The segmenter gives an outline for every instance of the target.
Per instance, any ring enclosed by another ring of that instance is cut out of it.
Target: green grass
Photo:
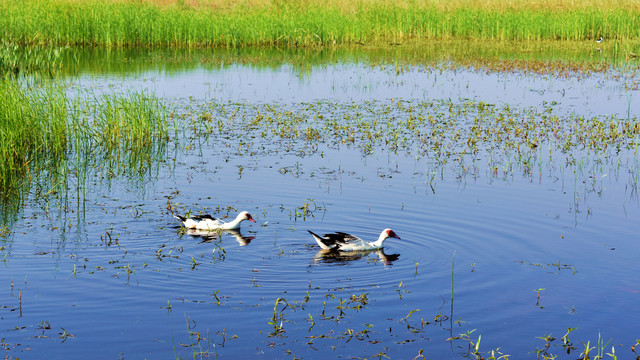
[[[50,161],[56,161],[63,157],[68,145],[67,130],[67,101],[65,93],[59,88],[52,87],[38,88],[29,88],[13,81],[0,80],[0,160],[0,185],[5,189],[20,187],[32,177],[34,171],[43,164]]]
[[[390,2],[356,2],[347,9],[334,3],[326,5],[316,2],[297,3],[282,1],[262,6],[241,5],[222,9],[214,7],[163,6],[140,2],[116,2],[93,0],[71,2],[63,0],[28,0],[20,2],[0,0],[0,41],[21,44],[73,45],[90,46],[235,46],[274,45],[303,46],[383,42],[400,42],[411,39],[551,40],[589,40],[603,36],[609,40],[636,40],[640,38],[640,8],[625,5],[598,7],[585,6],[562,9],[551,7],[485,7],[474,5],[447,8],[436,3],[396,5]]]
[[[165,109],[156,97],[145,93],[129,93],[118,96],[110,95],[102,95],[88,106],[94,114],[83,121],[91,124],[92,133],[91,140],[99,145],[100,153],[98,157],[101,166],[107,166],[109,171],[131,174],[144,175],[148,170],[164,153],[168,138],[168,123]],[[88,127],[84,123],[82,127]]]
[[[0,80],[0,160],[0,209],[19,206],[26,192],[35,184],[37,194],[66,193],[69,188],[69,178],[75,179],[78,191],[84,192],[84,184],[90,171],[102,172],[108,175],[127,174],[142,178],[164,153],[168,137],[168,126],[164,107],[156,97],[143,93],[112,94],[97,96],[90,94],[86,97],[69,101],[64,88],[44,82],[44,86],[29,86],[13,80]]]

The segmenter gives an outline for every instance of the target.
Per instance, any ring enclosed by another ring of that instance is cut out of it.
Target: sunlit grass
[[[68,142],[67,131],[67,101],[65,93],[59,88],[53,87],[30,89],[13,81],[0,80],[0,160],[0,183],[2,189],[19,188],[29,180],[35,170],[43,164],[49,161],[55,162],[62,157],[67,149]]]
[[[469,2],[430,1],[425,3],[380,1],[329,2],[325,4],[318,1],[251,1],[234,4],[228,1],[212,2],[167,1],[49,0],[30,0],[19,2],[0,0],[0,28],[5,29],[0,40],[22,44],[65,44],[91,46],[224,46],[277,45],[302,46],[344,44],[401,42],[410,39],[552,40],[593,40],[601,36],[607,39],[627,40],[640,38],[640,5],[627,1],[591,3],[584,1],[567,5],[559,1]]]
[[[0,208],[19,206],[25,193],[36,183],[36,194],[61,193],[66,194],[69,189],[69,178],[75,179],[78,191],[84,192],[84,183],[90,170],[100,169],[108,176],[119,174],[128,174],[142,178],[164,152],[168,136],[167,119],[163,105],[154,96],[142,93],[113,94],[96,96],[90,94],[86,97],[69,100],[63,87],[46,83],[38,87],[25,85],[16,80],[0,80],[0,162],[0,195],[2,202]]]

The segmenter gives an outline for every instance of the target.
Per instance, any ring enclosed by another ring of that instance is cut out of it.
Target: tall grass
[[[122,172],[132,175],[143,175],[148,171],[152,164],[157,163],[164,153],[169,137],[167,119],[163,106],[157,98],[148,94],[140,93],[129,93],[115,97],[111,95],[103,95],[87,107],[93,109],[93,115],[82,122],[91,123],[92,134],[91,139],[98,144],[98,156],[92,157],[99,162],[96,166],[107,167],[110,172]]]
[[[578,1],[579,6],[566,6],[560,1],[513,1],[503,5],[496,1],[483,2],[473,1],[466,4],[458,0],[449,5],[443,0],[422,2],[362,1],[333,1],[326,4],[316,1],[274,1],[255,4],[247,2],[231,6],[229,0],[221,4],[206,2],[190,7],[185,1],[174,3],[165,0],[166,5],[143,1],[72,0],[28,0],[22,1],[0,0],[0,41],[23,44],[52,44],[94,46],[195,46],[316,45],[403,41],[407,39],[562,40],[583,40],[599,38],[626,40],[640,40],[640,5],[622,1],[594,6]]]
[[[71,101],[67,98],[65,89],[59,86],[45,84],[38,87],[31,87],[16,81],[0,79],[0,210],[19,206],[25,194],[35,183],[36,195],[60,192],[66,194],[71,178],[75,179],[78,189],[84,195],[87,172],[100,169],[109,176],[121,173],[131,174],[138,178],[143,177],[164,152],[168,138],[167,119],[161,102],[152,95],[141,93],[113,94],[97,96],[92,95]]]
[[[66,152],[68,143],[67,132],[67,101],[65,93],[59,88],[47,87],[40,89],[29,89],[16,82],[7,80],[0,80],[0,184],[3,189],[18,188],[30,180],[34,172],[45,163],[59,160]]]

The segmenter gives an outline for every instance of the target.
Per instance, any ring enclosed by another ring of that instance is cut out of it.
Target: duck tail
[[[331,249],[335,247],[335,244],[328,243],[326,238],[320,237],[320,236],[309,230],[307,230],[314,238],[318,245],[323,249],[328,250],[326,249]]]

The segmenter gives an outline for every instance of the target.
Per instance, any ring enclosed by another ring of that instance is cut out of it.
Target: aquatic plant
[[[101,144],[98,148],[101,152],[100,156],[112,171],[119,169],[128,173],[137,174],[143,174],[147,172],[152,164],[156,164],[163,156],[168,139],[168,121],[165,108],[156,97],[146,93],[126,93],[121,95],[115,94],[104,95],[83,105],[88,111],[89,116],[81,120],[91,132],[91,143]]]
[[[449,100],[423,101],[394,101],[390,103],[340,103],[324,102],[297,104],[292,107],[284,107],[279,105],[259,106],[244,104],[205,104],[201,110],[211,121],[193,121],[194,134],[223,134],[227,141],[233,142],[242,135],[262,139],[259,149],[247,142],[238,156],[248,155],[253,156],[270,149],[264,147],[265,142],[278,146],[272,150],[287,152],[294,148],[310,153],[318,152],[319,143],[332,149],[342,146],[360,148],[364,157],[379,151],[402,152],[417,158],[429,158],[438,168],[451,163],[456,164],[457,179],[462,179],[471,173],[476,178],[480,171],[486,171],[491,178],[513,173],[515,164],[524,176],[532,176],[535,170],[542,172],[543,163],[551,167],[558,161],[569,166],[584,167],[574,159],[581,158],[586,150],[599,159],[616,159],[610,155],[624,150],[633,152],[640,141],[640,129],[635,118],[621,119],[610,116],[587,117],[554,113],[552,104],[541,110],[533,108],[515,109],[507,105],[500,107],[482,102],[453,103]],[[465,163],[465,157],[469,155],[487,154],[488,161],[485,166],[474,161],[470,164]],[[281,173],[301,176],[302,172],[295,167],[281,167]],[[427,181],[433,187],[435,176],[433,168]],[[309,139],[309,129],[319,135]],[[380,177],[391,176],[380,172]]]
[[[303,46],[343,44],[386,43],[398,44],[414,38],[447,39],[535,40],[593,40],[603,37],[609,40],[638,39],[640,34],[640,9],[632,1],[619,1],[595,6],[585,1],[566,5],[559,1],[525,1],[510,5],[479,2],[450,4],[440,0],[417,3],[412,2],[372,1],[334,2],[306,1],[301,3],[288,1],[247,3],[240,5],[229,2],[222,6],[208,5],[187,6],[183,4],[165,5],[152,2],[89,0],[81,1],[29,0],[18,3],[4,0],[0,4],[0,28],[6,29],[0,36],[0,41],[23,44],[54,44],[96,46],[216,46],[280,45]]]
[[[164,109],[156,97],[140,93],[103,95],[97,102],[91,95],[87,98],[69,101],[64,88],[47,82],[34,86],[7,79],[0,79],[0,159],[0,210],[10,205],[15,211],[20,205],[24,195],[35,183],[36,195],[41,196],[57,193],[66,198],[68,194],[70,177],[74,177],[79,198],[83,198],[88,170],[100,169],[108,177],[121,173],[130,174],[134,178],[142,178],[161,158],[168,140],[168,122]]]
[[[48,164],[54,164],[64,157],[68,147],[67,100],[66,95],[61,88],[49,85],[40,88],[24,86],[14,81],[0,79],[0,160],[0,197],[2,208],[19,204],[24,189],[28,188],[33,177],[37,175],[39,169]]]

